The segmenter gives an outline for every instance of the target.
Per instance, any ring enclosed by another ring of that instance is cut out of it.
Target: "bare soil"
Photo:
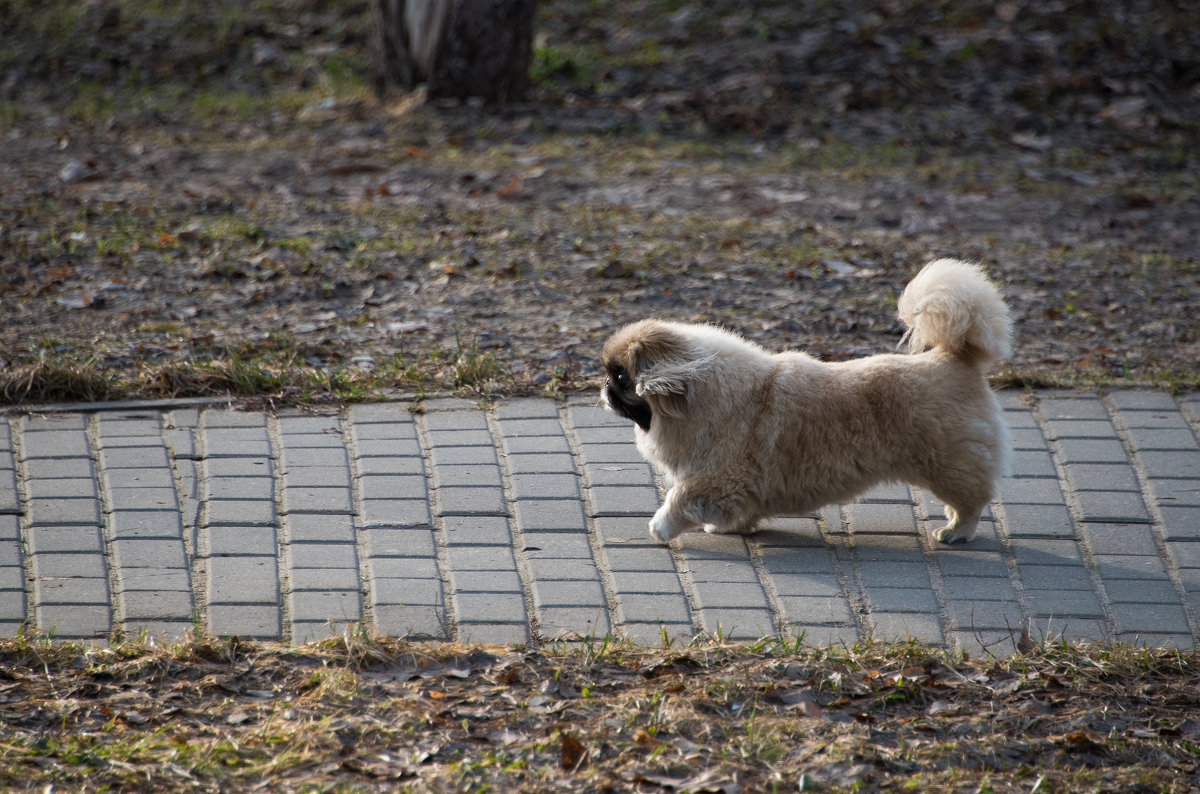
[[[417,95],[378,101],[365,90],[365,10],[304,0],[175,7],[111,1],[88,5],[16,3],[4,26],[0,153],[0,358],[7,362],[6,400],[85,399],[240,391],[284,400],[363,399],[390,391],[560,392],[596,386],[598,348],[619,324],[648,315],[721,323],[773,348],[799,347],[832,360],[891,350],[900,337],[894,298],[923,262],[943,254],[982,261],[1003,285],[1018,323],[1017,349],[1000,383],[1186,387],[1197,385],[1200,203],[1200,33],[1184,11],[1169,4],[893,3],[548,3],[540,10],[532,101],[500,108],[434,104]]]

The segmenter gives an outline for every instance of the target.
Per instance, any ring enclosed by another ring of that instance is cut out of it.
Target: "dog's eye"
[[[615,368],[612,372],[612,378],[620,388],[625,389],[630,385],[630,379],[626,371],[622,368]]]

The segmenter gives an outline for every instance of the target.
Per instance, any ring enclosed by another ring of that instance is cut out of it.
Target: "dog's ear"
[[[684,333],[668,325],[652,322],[644,325],[629,343],[628,354],[636,380],[636,391],[639,396],[657,399],[658,409],[670,415],[681,416],[694,395],[698,378],[702,377],[714,358]]]

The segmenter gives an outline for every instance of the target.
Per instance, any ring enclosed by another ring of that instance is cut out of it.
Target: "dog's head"
[[[652,320],[644,320],[622,328],[609,339],[603,350],[602,361],[607,377],[603,392],[603,402],[617,414],[632,420],[645,431],[649,431],[655,415],[682,417],[695,392],[697,380],[713,359],[688,334],[685,326]]]

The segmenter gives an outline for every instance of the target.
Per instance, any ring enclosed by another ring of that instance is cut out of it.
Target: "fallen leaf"
[[[585,755],[585,747],[577,738],[566,732],[561,732],[561,765],[565,770],[572,771],[578,768],[584,759]]]

